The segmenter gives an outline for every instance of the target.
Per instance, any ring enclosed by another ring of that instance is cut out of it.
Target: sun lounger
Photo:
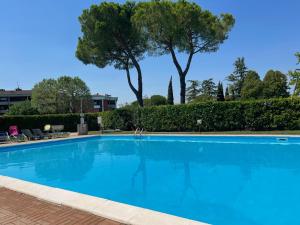
[[[51,134],[44,133],[39,129],[32,129],[32,131],[33,135],[42,138],[40,139],[50,138],[51,136]]]
[[[57,138],[66,137],[70,135],[70,133],[68,132],[63,132],[64,128],[64,125],[54,125],[46,124],[44,127],[44,133],[50,137],[53,138]]]
[[[22,134],[24,134],[28,139],[29,140],[38,140],[42,138],[39,136],[37,136],[33,134],[32,133],[29,129],[23,129],[21,130]]]
[[[70,135],[70,133],[68,132],[63,132],[64,128],[64,125],[51,125],[51,132],[50,134],[55,136],[56,137],[60,138],[61,137],[65,137]]]
[[[4,143],[9,141],[10,139],[10,138],[7,132],[0,131],[0,143]]]

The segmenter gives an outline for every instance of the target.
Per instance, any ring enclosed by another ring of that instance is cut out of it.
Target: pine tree
[[[212,78],[209,78],[211,79],[203,80],[200,84],[200,94],[205,97],[214,98],[216,96],[217,88],[217,87]]]
[[[245,64],[245,60],[243,56],[242,58],[239,58],[235,61],[234,66],[235,68],[233,73],[227,77],[227,80],[231,82],[231,88],[230,88],[233,95],[232,94],[232,98],[237,98],[241,97],[241,91],[243,84],[245,78],[248,70]]]
[[[200,85],[199,81],[195,80],[188,80],[189,84],[190,84],[186,90],[186,95],[188,102],[192,101],[193,100],[199,95],[200,91]]]
[[[174,105],[174,101],[173,90],[172,80],[172,76],[171,76],[168,87],[168,91],[167,104],[172,105]]]
[[[225,101],[224,94],[223,85],[220,81],[218,84],[217,91],[217,101]]]

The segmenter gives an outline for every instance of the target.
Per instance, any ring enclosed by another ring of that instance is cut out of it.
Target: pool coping
[[[290,134],[283,135],[263,134],[226,134],[222,135],[218,134],[175,134],[169,133],[171,134],[165,133],[160,133],[156,134],[144,134],[141,136],[165,136],[169,137],[172,136],[176,137],[180,136],[187,137],[191,136],[194,137],[210,137],[208,136],[215,137],[283,137],[300,138],[300,135],[288,135]],[[82,139],[94,137],[109,136],[136,136],[133,134],[94,134],[92,135],[74,136],[63,138],[51,139],[39,140],[23,142],[17,142],[4,144],[0,144],[0,149],[4,147],[10,147],[34,144],[52,142],[57,142],[75,139]]]
[[[41,200],[60,205],[66,206],[83,211],[118,222],[127,224],[128,225],[198,225],[210,225],[208,224],[171,215],[139,207],[129,205],[105,199],[70,191],[38,184],[18,179],[0,175],[0,187],[6,188],[18,192],[29,195]]]

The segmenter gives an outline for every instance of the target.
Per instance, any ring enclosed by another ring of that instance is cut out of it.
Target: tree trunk
[[[181,104],[185,104],[186,100],[186,86],[185,75],[181,74],[180,77],[180,102]]]
[[[142,95],[137,95],[136,98],[137,96],[137,100],[140,107],[143,107],[144,106],[143,99]]]
[[[143,103],[142,86],[142,76],[140,70],[138,70],[138,89],[135,88],[132,83],[131,80],[129,68],[127,66],[126,71],[126,72],[128,83],[131,89],[135,95],[137,99],[139,106],[143,107],[144,106]]]
[[[181,104],[185,104],[186,100],[186,83],[185,79],[190,67],[194,53],[193,51],[190,52],[187,63],[184,70],[182,68],[177,58],[174,49],[171,47],[173,46],[170,46],[168,47],[172,57],[173,62],[178,72],[180,80],[180,102]]]

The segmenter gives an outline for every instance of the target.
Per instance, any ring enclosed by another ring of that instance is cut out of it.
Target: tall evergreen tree
[[[192,101],[193,100],[199,95],[200,91],[200,86],[199,88],[200,84],[199,81],[195,80],[188,80],[189,85],[190,84],[186,90],[186,95],[188,102]]]
[[[218,83],[217,92],[217,101],[225,101],[224,94],[223,86],[222,82],[220,82]]]
[[[172,80],[172,76],[171,76],[168,87],[168,91],[167,104],[172,105],[174,105],[174,100],[173,89]]]
[[[300,52],[298,52],[294,55],[297,57],[298,61],[297,65],[298,64],[300,64]]]
[[[103,68],[107,66],[113,66],[117,69],[122,70],[126,73],[127,81],[130,88],[136,97],[140,106],[143,106],[143,82],[142,71],[140,63],[148,49],[147,42],[148,44],[147,37],[133,24],[132,19],[136,10],[136,3],[128,1],[124,4],[112,2],[103,2],[98,5],[93,5],[88,9],[84,10],[82,14],[79,18],[82,34],[78,41],[76,57],[85,64],[92,64],[100,68]],[[137,86],[134,86],[132,79],[132,69],[135,69],[137,77]]]
[[[241,92],[245,77],[246,77],[247,73],[247,68],[245,64],[245,60],[244,57],[240,57],[242,58],[239,58],[235,61],[234,66],[235,68],[232,74],[227,77],[227,80],[231,82],[231,90],[234,95],[233,98],[237,98],[241,97]]]
[[[217,87],[212,78],[209,79],[205,80],[204,80],[201,82],[200,93],[202,96],[209,97],[215,97],[216,95],[216,89]]]
[[[227,85],[225,92],[225,100],[230,100],[229,89]]]

